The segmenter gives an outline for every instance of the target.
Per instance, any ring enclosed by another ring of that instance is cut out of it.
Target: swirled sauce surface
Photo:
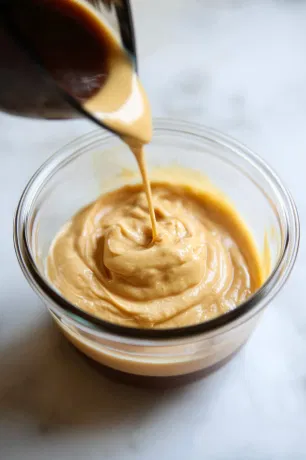
[[[235,211],[227,202],[212,194],[196,190],[192,187],[152,182],[152,190],[158,237],[152,242],[152,231],[146,196],[141,185],[126,186],[102,196],[97,200],[77,213],[64,227],[56,237],[50,249],[47,264],[48,275],[51,282],[69,301],[86,311],[113,323],[141,328],[154,328],[177,327],[199,323],[213,318],[233,309],[248,298],[263,282],[259,256],[249,232]]]

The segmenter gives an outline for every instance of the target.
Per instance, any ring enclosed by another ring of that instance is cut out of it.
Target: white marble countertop
[[[141,73],[152,103],[154,115],[170,116],[200,122],[229,133],[259,153],[274,167],[290,188],[298,206],[302,227],[301,249],[295,269],[286,287],[269,308],[248,344],[233,361],[206,379],[182,388],[160,392],[137,389],[109,382],[87,364],[52,326],[44,307],[25,281],[16,261],[12,241],[12,218],[20,193],[33,172],[52,152],[74,137],[92,129],[88,122],[53,122],[31,121],[0,115],[1,191],[0,351],[0,460],[137,459],[197,460],[306,459],[306,342],[305,279],[306,249],[303,239],[306,214],[305,176],[306,170],[306,2],[283,0],[210,0],[154,0],[135,0],[135,16],[139,47]]]

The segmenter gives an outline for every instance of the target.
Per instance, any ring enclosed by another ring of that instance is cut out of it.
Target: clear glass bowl
[[[290,194],[273,171],[256,155],[244,146],[224,135],[210,129],[182,122],[160,119],[155,122],[154,139],[146,148],[149,168],[174,166],[196,170],[207,176],[214,185],[228,196],[252,232],[261,252],[269,244],[271,260],[271,271],[262,287],[242,305],[220,317],[198,325],[174,329],[154,330],[134,329],[111,324],[87,314],[71,304],[52,288],[45,276],[45,263],[51,241],[62,225],[79,209],[97,198],[101,193],[120,186],[127,182],[128,174],[122,174],[123,168],[137,171],[133,156],[118,138],[101,130],[97,130],[70,143],[53,155],[34,175],[28,184],[20,200],[15,217],[14,236],[17,257],[26,278],[44,302],[58,325],[69,340],[86,355],[108,368],[116,371],[121,377],[136,376],[143,382],[181,382],[180,377],[191,377],[208,372],[225,362],[245,343],[255,326],[260,314],[284,284],[293,267],[297,255],[299,240],[299,223],[296,209]]]

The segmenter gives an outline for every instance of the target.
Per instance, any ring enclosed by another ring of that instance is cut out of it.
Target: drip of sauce
[[[148,204],[150,218],[151,222],[152,232],[152,239],[151,244],[153,244],[158,240],[158,236],[156,218],[154,209],[153,200],[150,181],[149,181],[147,169],[145,159],[145,155],[143,147],[137,148],[131,148],[134,154],[137,161],[142,178]]]

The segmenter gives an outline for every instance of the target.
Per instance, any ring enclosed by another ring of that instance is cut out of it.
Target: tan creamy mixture
[[[240,219],[227,203],[219,201],[210,194],[198,193],[191,188],[176,186],[166,183],[152,183],[152,189],[158,236],[152,244],[152,234],[146,197],[141,185],[124,187],[104,195],[77,214],[62,230],[55,240],[51,248],[48,261],[49,278],[62,294],[74,304],[87,311],[108,321],[136,327],[176,327],[198,323],[217,316],[230,310],[248,298],[262,283],[262,278],[259,259],[251,238]]]
[[[85,104],[86,108],[118,132],[131,149],[137,159],[144,185],[127,186],[104,195],[75,215],[58,234],[51,247],[47,263],[48,276],[53,285],[71,302],[87,312],[114,323],[142,328],[152,328],[177,327],[199,323],[227,312],[248,298],[263,282],[258,253],[247,230],[235,212],[226,202],[210,193],[204,193],[192,187],[155,182],[150,184],[146,168],[143,145],[151,140],[152,132],[151,114],[146,96],[129,60],[116,42],[109,38],[111,48],[108,79],[99,92]]]

